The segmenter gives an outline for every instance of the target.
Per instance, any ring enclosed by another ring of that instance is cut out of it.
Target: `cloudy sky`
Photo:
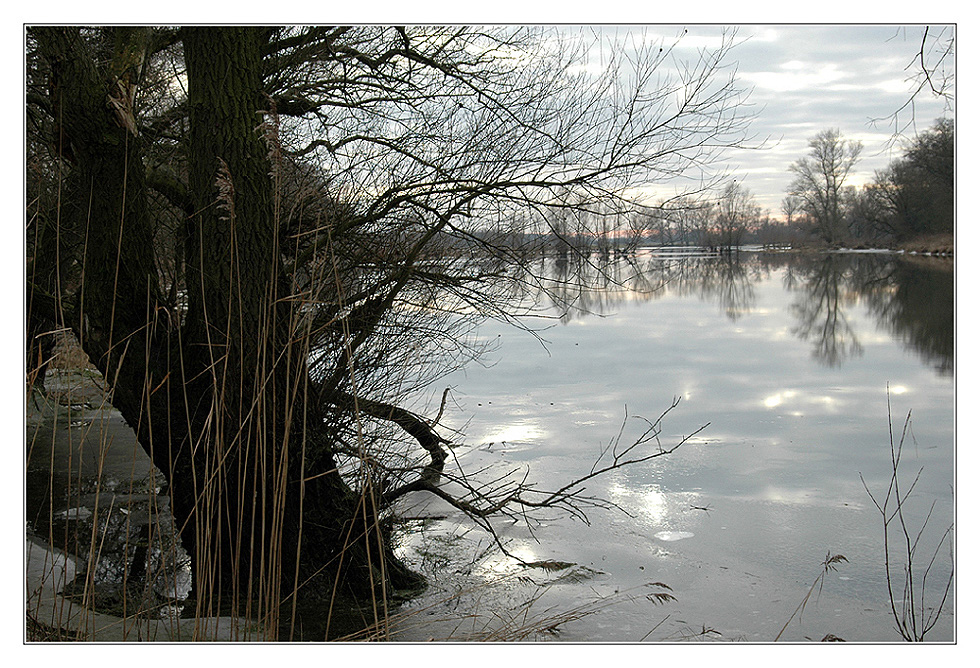
[[[737,25],[736,42],[727,61],[736,66],[739,85],[750,90],[751,113],[758,114],[750,129],[759,140],[768,138],[766,150],[731,152],[728,169],[756,195],[756,202],[776,215],[792,177],[787,168],[794,161],[806,155],[808,139],[822,130],[837,127],[846,138],[863,142],[863,153],[849,182],[859,185],[873,178],[874,172],[901,154],[901,144],[894,141],[896,111],[900,127],[906,136],[927,128],[947,110],[943,100],[924,92],[915,98],[914,128],[906,125],[913,120],[912,109],[905,106],[916,84],[910,80],[923,37],[923,25],[836,25],[786,24],[778,25]],[[698,48],[718,46],[723,25],[639,25],[601,26],[597,29],[607,44],[629,45],[641,33],[646,41],[662,35],[671,43],[686,27],[687,32],[674,49],[678,59],[696,58]],[[952,26],[929,27],[930,45],[934,36],[944,42],[954,33]],[[948,58],[946,71],[953,75],[953,58]]]

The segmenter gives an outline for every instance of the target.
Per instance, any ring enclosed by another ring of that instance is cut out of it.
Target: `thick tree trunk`
[[[364,591],[374,580],[372,574],[348,570],[347,564],[362,565],[371,558],[361,547],[365,542],[364,509],[337,472],[318,407],[309,400],[308,352],[300,332],[291,331],[296,304],[285,299],[285,277],[279,265],[278,233],[268,147],[259,127],[263,120],[260,57],[265,31],[254,28],[191,28],[183,33],[189,84],[190,131],[189,176],[195,211],[187,247],[188,307],[185,352],[193,373],[185,375],[185,383],[200,400],[192,412],[191,443],[204,445],[175,471],[177,479],[196,479],[196,489],[173,496],[178,516],[193,517],[193,545],[203,586],[223,588],[229,578],[242,595],[273,602],[317,571],[323,581]]]
[[[159,293],[140,139],[133,118],[133,91],[148,33],[122,28],[111,65],[100,68],[75,29],[40,29],[39,42],[52,67],[55,100],[73,160],[67,210],[86,235],[83,278],[72,323],[84,348],[112,386],[112,401],[136,432],[140,443],[169,480],[173,512],[194,570],[198,603],[229,595],[254,615],[278,616],[278,605],[297,586],[314,595],[330,595],[334,588],[361,596],[383,594],[392,574],[405,575],[392,560],[387,532],[378,526],[372,497],[355,494],[338,473],[329,434],[309,383],[307,341],[293,326],[297,304],[289,300],[280,263],[269,150],[262,135],[261,49],[265,31],[253,28],[199,28],[183,30],[189,86],[190,132],[187,150],[189,183],[195,214],[189,221],[186,249],[187,311],[167,309]],[[199,610],[206,615],[218,612],[212,605]]]
[[[52,67],[52,103],[61,128],[61,150],[71,155],[72,163],[61,213],[66,228],[74,230],[85,240],[81,271],[83,283],[78,292],[70,323],[92,360],[109,379],[120,379],[113,401],[137,410],[141,403],[144,380],[149,376],[146,341],[151,334],[146,322],[153,319],[158,299],[158,286],[152,248],[152,231],[146,206],[145,173],[139,141],[124,121],[132,102],[130,83],[133,67],[122,65],[110,72],[99,70],[84,46],[77,29],[51,28],[38,31],[39,42]],[[117,45],[117,50],[140,49],[145,42],[145,33],[133,32],[128,43]]]

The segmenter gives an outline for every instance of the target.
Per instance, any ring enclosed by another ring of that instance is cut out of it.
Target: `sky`
[[[847,183],[859,186],[874,179],[874,173],[902,154],[902,141],[896,142],[895,112],[904,138],[929,128],[943,114],[952,115],[944,100],[925,91],[916,97],[914,111],[906,105],[916,84],[909,79],[916,69],[908,69],[919,53],[924,25],[839,25],[781,24],[777,25],[727,25],[736,29],[736,39],[726,62],[736,69],[737,85],[749,91],[747,112],[757,115],[749,128],[752,136],[766,149],[729,151],[725,166],[736,180],[750,189],[761,208],[770,209],[773,216],[781,216],[780,204],[793,177],[788,170],[791,163],[807,155],[809,139],[823,130],[837,128],[846,139],[863,142],[863,151]],[[670,43],[686,28],[687,32],[674,49],[677,59],[696,58],[698,49],[719,45],[723,25],[650,25],[631,24],[619,26],[597,25],[607,54],[611,43],[628,50],[639,33],[648,41],[663,35]],[[930,26],[929,35],[948,37],[954,30],[952,26]],[[953,75],[953,58],[949,59],[946,71]]]
[[[901,144],[894,141],[894,125],[886,120],[905,105],[913,88],[908,67],[919,51],[923,26],[914,24],[875,25],[864,19],[875,3],[841,3],[860,24],[820,24],[805,22],[771,24],[683,22],[661,23],[641,22],[644,17],[670,18],[670,14],[720,18],[733,10],[719,10],[715,0],[699,0],[697,12],[680,7],[644,11],[641,3],[628,3],[627,8],[590,3],[591,10],[582,13],[573,2],[562,3],[560,12],[547,0],[532,5],[501,0],[500,8],[470,16],[455,3],[449,12],[440,12],[441,2],[425,6],[405,18],[403,5],[378,4],[377,13],[318,17],[309,15],[276,17],[271,23],[314,23],[326,21],[390,24],[406,21],[410,23],[496,23],[536,25],[584,26],[602,36],[603,44],[629,45],[632,32],[655,40],[661,35],[671,44],[686,27],[687,33],[674,48],[678,60],[696,59],[698,49],[718,45],[723,28],[736,29],[736,43],[727,62],[736,69],[737,85],[749,91],[747,112],[757,114],[749,130],[757,142],[764,142],[765,150],[732,151],[722,167],[755,195],[756,203],[776,217],[792,178],[788,165],[806,155],[808,139],[824,129],[839,128],[845,138],[862,141],[864,148],[849,183],[861,186],[901,153]],[[925,92],[917,97],[915,111],[916,129],[926,129],[945,112],[945,103]],[[256,22],[255,17],[212,17],[190,13],[176,22]],[[828,0],[826,17],[842,15],[837,0]],[[764,12],[743,6],[737,14],[750,18]],[[119,22],[119,16],[106,17],[101,21],[90,15],[84,23]],[[672,195],[675,189],[660,184],[647,191]],[[71,9],[50,21],[75,22]],[[139,22],[166,23],[175,20],[153,15]],[[894,0],[882,17],[893,17],[898,1]],[[911,118],[907,108],[900,117],[903,124]],[[932,26],[930,34],[939,34],[944,26]],[[954,29],[947,24],[944,36]]]

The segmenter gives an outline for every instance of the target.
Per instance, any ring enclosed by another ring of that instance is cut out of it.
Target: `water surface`
[[[509,551],[527,562],[575,564],[562,569],[527,568],[499,553],[488,536],[460,513],[426,497],[413,498],[404,510],[409,516],[445,516],[444,520],[409,522],[401,553],[433,580],[428,593],[403,608],[417,613],[398,637],[414,640],[471,634],[519,638],[528,621],[577,609],[583,616],[527,638],[575,641],[620,641],[701,639],[771,641],[783,630],[780,640],[820,640],[829,634],[850,641],[896,641],[884,572],[881,519],[866,489],[883,496],[890,480],[889,403],[896,444],[907,414],[912,414],[900,472],[907,484],[922,469],[906,508],[919,524],[934,505],[919,551],[927,562],[954,512],[953,262],[888,254],[829,253],[816,255],[741,253],[737,259],[648,251],[618,261],[605,273],[571,258],[543,259],[534,271],[553,278],[552,296],[536,293],[538,337],[492,321],[480,328],[480,338],[496,347],[486,359],[442,380],[431,401],[450,385],[453,399],[442,422],[466,434],[453,450],[459,465],[489,479],[499,471],[518,469],[541,488],[554,489],[588,471],[621,430],[620,448],[628,446],[679,397],[662,422],[659,444],[666,449],[697,431],[677,452],[591,480],[585,492],[620,507],[589,509],[587,520],[547,511],[540,523],[500,522],[495,528]],[[948,549],[943,548],[927,582],[926,604],[939,601],[948,571]],[[828,573],[801,613],[793,615],[823,569],[824,558],[840,554],[847,558]],[[952,640],[953,616],[947,614],[927,639]]]

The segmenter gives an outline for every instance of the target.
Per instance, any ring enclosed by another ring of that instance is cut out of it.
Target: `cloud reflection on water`
[[[890,256],[745,256],[737,261],[714,257],[664,261],[651,254],[623,261],[620,274],[632,288],[589,296],[604,287],[600,275],[566,273],[562,303],[571,305],[560,325],[547,331],[547,351],[535,338],[489,323],[482,336],[502,340],[495,366],[448,377],[465,408],[447,417],[467,426],[468,441],[478,447],[489,442],[515,445],[492,453],[502,463],[526,464],[542,485],[557,486],[590,468],[599,450],[614,437],[625,412],[654,419],[676,395],[685,399],[665,420],[662,441],[667,446],[709,421],[710,427],[670,457],[596,481],[588,490],[621,506],[629,515],[597,511],[591,526],[555,520],[529,538],[514,533],[515,546],[538,559],[562,559],[601,569],[617,588],[635,584],[657,564],[687,611],[717,625],[719,616],[765,625],[764,614],[754,618],[743,593],[762,580],[734,577],[734,566],[787,587],[811,577],[812,568],[830,547],[849,556],[847,596],[866,597],[841,613],[864,639],[889,638],[886,615],[870,622],[863,608],[878,606],[877,519],[869,508],[859,472],[873,489],[888,478],[886,384],[896,415],[913,409],[917,447],[909,466],[924,468],[916,490],[938,500],[936,514],[949,514],[953,448],[952,319],[952,265]],[[718,569],[708,589],[690,568]],[[690,539],[665,542],[656,538],[658,532],[688,532]],[[630,417],[622,441],[628,443],[643,423]],[[753,628],[746,636],[766,638],[766,627]],[[506,558],[488,572],[505,569]],[[665,283],[668,291],[647,289]],[[644,281],[629,278],[647,272]]]

